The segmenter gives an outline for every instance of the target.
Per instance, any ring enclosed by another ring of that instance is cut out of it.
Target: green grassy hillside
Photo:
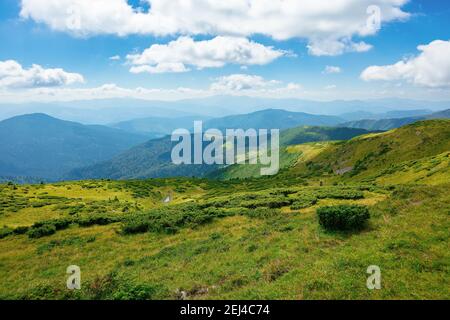
[[[361,135],[367,134],[369,132],[363,129],[326,127],[304,126],[301,127],[293,128],[282,131],[280,137],[280,168],[285,169],[294,165],[307,151],[303,149],[291,147],[302,144],[306,144],[312,142],[316,142],[336,140],[348,140]],[[260,177],[261,167],[260,163],[255,165],[234,165],[214,171],[207,176],[209,177],[219,179],[238,179],[254,177]]]
[[[344,142],[319,142],[289,146],[286,151],[297,155],[293,163],[276,176],[223,181],[200,179],[157,179],[137,181],[114,181],[104,180],[32,185],[2,184],[0,190],[0,299],[178,299],[184,295],[190,299],[448,299],[450,293],[449,210],[450,206],[448,158],[449,152],[449,121],[429,121],[381,134],[371,134]],[[371,215],[369,221],[360,228],[352,231],[331,231],[320,226],[317,209],[337,205],[366,207]],[[66,290],[66,267],[78,264],[82,273],[82,288],[78,291]],[[371,291],[366,288],[367,268],[372,265],[380,266],[382,273],[382,290]],[[365,169],[340,175],[332,171],[354,165],[364,159]],[[169,195],[171,202],[162,203]]]
[[[359,120],[347,122],[342,124],[342,126],[352,128],[360,128],[368,130],[389,130],[403,126],[420,121],[426,120],[439,119],[446,119],[450,118],[450,109],[438,112],[429,114],[425,114],[406,117],[395,117],[383,119],[375,119]]]
[[[73,180],[110,178],[111,179],[138,179],[172,177],[202,177],[207,176],[217,178],[250,177],[261,171],[259,166],[245,166],[237,170],[237,175],[232,174],[236,168],[232,168],[231,171],[217,171],[221,166],[197,165],[174,165],[171,160],[171,151],[176,142],[171,142],[170,135],[160,139],[151,140],[128,150],[110,160],[86,167],[77,169],[71,171],[67,178]],[[350,139],[356,136],[369,132],[361,129],[316,127],[300,127],[281,132],[280,143],[283,146],[313,141],[317,141],[341,139]],[[288,154],[282,150],[281,157],[281,165],[284,167],[291,165],[297,156]]]
[[[290,174],[298,174],[308,176],[319,176],[338,180],[372,182],[385,181],[387,176],[398,175],[402,172],[410,172],[400,182],[415,182],[423,178],[423,170],[428,171],[429,177],[434,174],[438,176],[448,175],[449,169],[448,164],[449,160],[448,153],[450,149],[450,120],[432,120],[419,122],[384,133],[364,135],[345,142],[332,144],[315,157],[309,161],[300,162],[290,170]]]
[[[180,291],[185,291],[190,299],[314,299],[449,298],[449,252],[448,185],[435,186],[402,186],[387,188],[360,186],[334,187],[292,187],[280,189],[269,185],[262,191],[262,183],[225,183],[196,180],[154,180],[142,182],[90,182],[29,186],[2,186],[1,191],[4,211],[0,214],[0,223],[4,226],[0,242],[0,299],[177,299]],[[372,217],[369,225],[364,231],[355,233],[329,233],[318,225],[315,210],[319,207],[337,204],[356,204],[369,206]],[[366,267],[379,264],[383,271],[383,290],[372,292],[365,287]],[[73,263],[82,269],[82,290],[74,292],[65,289],[65,269]],[[42,221],[59,227],[48,235],[27,231],[38,229]],[[170,193],[174,195],[173,203],[162,208],[161,198]],[[302,205],[303,209],[292,209],[293,204],[305,198],[317,200]]]
[[[146,136],[128,133],[124,131],[103,126],[87,125],[61,120],[42,114],[32,114],[12,118],[0,122],[0,176],[7,176],[16,177],[20,180],[27,176],[29,181],[38,180],[59,180],[69,171],[78,167],[90,165],[110,158],[130,148],[147,140]]]

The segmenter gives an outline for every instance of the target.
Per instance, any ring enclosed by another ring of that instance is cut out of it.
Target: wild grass
[[[20,298],[33,299],[176,299],[181,291],[187,292],[189,299],[384,299],[401,299],[445,298],[449,297],[448,208],[447,186],[395,186],[388,188],[367,185],[310,187],[296,186],[251,191],[251,183],[234,185],[235,192],[229,195],[230,186],[220,182],[193,181],[182,195],[172,191],[178,200],[170,205],[155,204],[146,208],[144,204],[149,199],[137,200],[140,210],[132,209],[127,213],[113,213],[101,214],[82,212],[70,215],[63,199],[60,209],[54,204],[41,208],[26,208],[21,210],[41,210],[48,207],[55,211],[56,220],[66,217],[73,220],[67,225],[61,223],[55,233],[37,238],[30,238],[27,230],[9,235],[0,240],[0,272],[2,280],[0,284],[0,297],[4,299]],[[371,206],[372,217],[366,229],[352,234],[327,232],[320,225],[315,211],[322,206],[364,204]],[[99,203],[113,212],[117,201],[106,193],[118,194],[119,204],[131,194],[123,183],[104,181],[89,190],[95,194],[99,187],[103,196]],[[80,265],[82,272],[82,290],[73,293],[65,289],[65,270],[71,264]],[[365,285],[367,267],[374,264],[380,266],[383,273],[383,290],[370,292]],[[65,192],[71,207],[92,198],[88,196],[76,201],[70,190],[79,195],[79,189],[75,184]],[[172,182],[167,181],[152,188],[153,192],[166,193]],[[272,197],[281,208],[271,208],[270,201],[261,201]],[[144,225],[138,232],[124,232],[129,227]],[[121,217],[120,221],[105,221],[97,217]],[[297,210],[290,207],[303,201],[305,207]],[[52,219],[42,222],[30,228],[46,226]],[[39,187],[28,186],[29,193],[37,192]],[[47,194],[52,197],[51,187],[46,186]],[[15,192],[23,194],[20,186]],[[90,217],[85,224],[79,222]]]

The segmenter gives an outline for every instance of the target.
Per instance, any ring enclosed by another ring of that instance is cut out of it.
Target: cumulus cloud
[[[134,66],[130,68],[130,72],[133,73],[137,74],[142,73],[151,73],[155,74],[160,73],[180,73],[189,71],[189,70],[183,63],[175,62],[163,62],[153,65],[140,65]]]
[[[118,61],[122,58],[118,55],[114,55],[114,56],[109,57],[109,60],[114,61]]]
[[[0,88],[25,88],[48,87],[54,87],[73,84],[76,83],[83,83],[84,79],[82,75],[75,73],[69,73],[60,68],[52,69],[45,69],[39,65],[34,64],[28,69],[24,69],[21,64],[13,60],[9,60],[5,61],[0,61]]]
[[[149,100],[177,100],[191,98],[199,98],[211,96],[210,90],[198,90],[190,88],[185,88],[181,87],[172,89],[152,88],[139,87],[135,88],[125,88],[112,83],[94,87],[83,88],[53,87],[33,88],[18,90],[0,90],[0,101],[5,102],[28,102],[33,101],[46,102],[71,101],[108,99],[123,98],[131,98]]]
[[[243,74],[235,74],[231,75],[218,78],[211,86],[212,91],[238,91],[271,87],[280,83],[279,81],[274,80],[266,81],[263,77],[259,76]]]
[[[260,76],[244,74],[235,74],[218,78],[212,83],[209,90],[212,94],[217,95],[215,94],[245,95],[263,97],[268,97],[281,96],[288,97],[299,93],[303,90],[301,85],[295,83],[291,83],[284,85],[281,81],[275,80],[267,80]]]
[[[199,69],[215,67],[222,67],[227,64],[250,65],[262,65],[267,64],[284,55],[291,54],[288,52],[274,49],[241,37],[229,37],[219,36],[210,40],[196,41],[190,37],[181,37],[164,45],[158,44],[153,45],[139,54],[131,54],[127,56],[127,60],[132,66],[130,72],[137,73],[147,72],[152,73],[175,72],[184,72],[189,71],[189,66],[193,66]]]
[[[381,24],[393,21],[407,19],[410,15],[401,9],[410,0],[341,0],[337,1],[321,0],[310,1],[288,0],[232,0],[228,1],[218,0],[142,0],[148,2],[145,10],[131,6],[126,0],[22,0],[20,16],[44,24],[55,30],[67,32],[80,36],[87,36],[99,34],[112,34],[123,36],[134,34],[149,34],[158,36],[177,35],[218,35],[248,37],[257,34],[265,35],[277,40],[285,40],[295,38],[308,39],[310,53],[314,55],[335,55],[351,51],[361,52],[369,50],[371,46],[363,42],[356,43],[351,40],[354,36],[366,36],[375,34],[379,29],[373,20]],[[367,9],[374,6],[380,9],[372,12]]]
[[[240,74],[236,74],[214,79],[209,87],[203,89],[199,89],[180,87],[171,89],[161,88],[147,88],[143,87],[131,88],[125,88],[112,83],[96,87],[84,88],[55,87],[23,88],[20,90],[8,90],[5,88],[0,90],[0,101],[28,102],[31,101],[69,101],[124,98],[132,98],[148,100],[168,100],[172,101],[177,100],[195,98],[201,98],[225,94],[239,96],[268,97],[268,98],[279,97],[292,97],[300,95],[304,92],[303,87],[295,83],[290,83],[286,85],[279,81],[273,80],[267,80],[260,76]]]
[[[340,55],[344,53],[355,52],[361,53],[362,52],[366,52],[372,49],[373,46],[364,42],[360,42],[356,43],[348,39],[320,39],[311,41],[308,45],[308,51],[310,55],[319,56],[335,56]]]
[[[340,67],[336,66],[326,66],[326,67],[322,73],[325,74],[337,74],[342,72],[342,69]]]
[[[405,59],[392,65],[380,66],[370,66],[362,72],[361,77],[364,81],[372,81],[376,80],[389,81],[394,81],[403,80],[415,85],[434,88],[445,87],[450,87],[450,41],[436,40],[427,45],[418,46],[418,50],[422,52],[417,56]]]

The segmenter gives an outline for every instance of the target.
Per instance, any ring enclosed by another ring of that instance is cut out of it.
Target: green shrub
[[[279,211],[277,210],[266,208],[259,208],[252,210],[247,210],[249,211],[245,212],[245,215],[251,218],[266,219],[268,219],[276,216],[279,215]]]
[[[163,292],[167,291],[164,287],[156,285],[152,285],[142,284],[135,285],[126,283],[119,287],[119,289],[113,295],[113,300],[126,300],[130,301],[145,300],[151,300],[156,298]]]
[[[146,300],[159,299],[169,296],[169,291],[163,285],[141,284],[135,284],[128,279],[122,278],[115,272],[108,273],[109,274],[95,278],[94,281],[87,285],[87,298],[93,300]]]
[[[268,196],[263,198],[255,200],[249,200],[240,202],[240,206],[250,209],[261,208],[265,208],[263,207],[275,209],[284,207],[290,205],[291,205],[293,200],[285,197],[279,196]]]
[[[316,204],[318,200],[317,199],[316,197],[310,196],[305,196],[294,200],[296,201],[292,202],[291,209],[294,210],[299,210],[303,209],[308,208]]]
[[[31,238],[40,238],[46,236],[52,235],[57,231],[66,229],[73,223],[72,219],[64,218],[62,219],[48,220],[35,223],[32,227],[19,227],[14,230],[14,234],[27,234]]]
[[[121,221],[119,220],[121,219],[117,217],[113,217],[105,215],[95,215],[77,220],[78,225],[82,227],[87,227],[95,225],[99,225],[104,226],[102,225],[107,225]]]
[[[55,233],[56,232],[56,228],[55,225],[51,224],[45,224],[39,227],[35,227],[31,228],[28,232],[28,236],[31,238],[40,238],[42,237],[51,235]]]
[[[56,219],[58,220],[53,220],[52,224],[55,226],[56,230],[63,230],[68,228],[73,222],[71,219]]]
[[[355,200],[364,198],[364,194],[362,191],[354,189],[343,189],[335,187],[333,188],[324,188],[320,189],[317,193],[317,197],[320,199],[327,199],[325,198],[332,199],[354,200]]]
[[[30,227],[22,226],[20,227],[18,227],[14,229],[14,234],[19,235],[26,234],[28,232],[29,228]]]
[[[149,231],[149,220],[144,217],[134,217],[125,222],[122,228],[122,233],[127,234],[133,234],[144,233]]]
[[[12,229],[8,227],[4,227],[0,229],[0,239],[2,239],[12,234],[13,234],[13,229]]]
[[[317,210],[320,225],[324,228],[328,230],[343,231],[358,230],[362,229],[370,218],[370,216],[368,208],[364,206],[348,205],[342,205],[336,206],[322,207]]]
[[[56,230],[63,230],[68,228],[73,221],[72,219],[64,218],[63,219],[45,220],[40,222],[36,222],[32,227],[32,229],[40,228],[41,227],[48,225],[52,225],[54,226]]]
[[[171,234],[176,233],[181,228],[193,228],[211,222],[214,218],[234,215],[235,213],[230,210],[219,209],[215,207],[206,207],[193,204],[186,204],[177,206],[155,209],[143,214],[142,213],[129,215],[122,226],[122,232],[125,234],[134,234],[138,233],[151,232]]]

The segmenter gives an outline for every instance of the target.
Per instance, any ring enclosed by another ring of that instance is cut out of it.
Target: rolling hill
[[[187,116],[189,117],[173,118],[153,117],[143,118],[120,122],[119,123],[111,124],[110,127],[123,130],[129,132],[148,136],[150,138],[160,138],[164,136],[169,135],[175,130],[179,128],[183,128],[190,129],[193,127],[194,121],[209,119],[201,116]]]
[[[428,109],[415,109],[413,110],[395,110],[379,113],[375,113],[367,111],[357,111],[348,113],[344,113],[339,116],[344,118],[348,121],[369,120],[391,119],[400,118],[405,118],[425,116],[434,112]]]
[[[384,133],[368,134],[342,142],[314,142],[289,146],[288,149],[300,154],[292,165],[275,176],[224,181],[207,179],[175,178],[121,181],[99,180],[37,185],[0,184],[0,299],[146,300],[267,299],[315,300],[326,299],[358,300],[447,299],[450,295],[449,260],[449,191],[450,120],[431,120],[416,123]],[[363,210],[369,213],[367,223],[355,230],[329,230],[321,224],[319,212],[330,209]],[[82,285],[80,290],[65,290],[68,264],[73,263],[82,268]],[[382,271],[382,290],[367,290],[367,268],[373,265],[379,266]],[[302,141],[292,133],[283,137],[287,143]],[[169,194],[171,199],[169,203],[163,201]]]
[[[57,119],[44,114],[32,114],[16,117],[0,122],[0,176],[12,177],[17,176],[27,176],[45,180],[58,180],[66,173],[72,169],[108,159],[129,148],[145,141],[146,137],[102,126],[88,126]]]
[[[369,133],[367,130],[350,128],[318,127],[303,126],[305,127],[292,128],[282,132],[280,138],[280,169],[288,168],[297,162],[298,158],[305,153],[304,147],[309,148],[309,143],[314,142],[321,146],[327,145],[329,141],[345,140],[349,140],[355,137]],[[238,179],[254,177],[260,177],[261,164],[256,165],[234,165],[218,169],[209,174],[208,177],[218,179]],[[297,145],[302,145],[301,149],[297,148]]]
[[[401,117],[381,119],[376,120],[372,119],[368,119],[348,122],[341,124],[342,126],[354,128],[359,128],[369,130],[389,130],[400,127],[419,121],[423,120],[438,119],[446,119],[450,118],[450,109],[426,115],[410,117]],[[400,115],[401,113],[397,114]]]
[[[317,115],[299,112],[292,112],[279,109],[267,109],[264,110],[242,115],[234,115],[210,120],[205,122],[204,127],[207,128],[215,128],[219,129],[238,128],[247,129],[251,128],[258,129],[278,129],[282,130],[302,126],[333,126],[343,121],[340,117]]]
[[[67,178],[75,180],[84,179],[97,179],[101,178],[122,179],[135,179],[183,176],[192,177],[192,176],[201,177],[207,175],[215,175],[219,178],[220,174],[213,173],[220,168],[218,166],[198,165],[174,165],[171,161],[171,151],[174,144],[170,141],[170,137],[168,136],[163,138],[149,141],[124,152],[110,160],[90,166],[73,170]],[[280,144],[285,146],[304,142],[349,139],[368,132],[366,130],[358,129],[338,128],[316,127],[301,127],[294,129],[283,131],[280,138]],[[281,163],[287,165],[292,157],[281,154]],[[258,170],[258,165],[244,167],[252,167],[252,170]]]
[[[396,183],[400,181],[409,182],[413,181],[430,183],[434,181],[440,183],[444,182],[449,179],[450,149],[450,120],[428,120],[419,122],[386,132],[368,134],[352,132],[348,128],[336,129],[329,134],[315,140],[310,137],[312,128],[298,135],[295,133],[305,129],[300,128],[284,131],[281,140],[286,148],[282,148],[280,155],[282,170],[279,175],[289,179],[296,177],[308,178],[315,177],[316,180],[372,182]],[[225,179],[259,177],[259,166],[233,165],[214,172],[211,176],[216,178]],[[349,140],[347,141],[331,141],[329,140]],[[327,130],[321,127],[316,130]],[[313,136],[319,134],[313,131]],[[354,138],[350,137],[354,133]]]
[[[450,120],[429,120],[418,122],[383,133],[370,134],[354,138],[346,142],[331,144],[322,149],[315,157],[306,161],[300,161],[290,169],[289,174],[297,174],[305,176],[315,176],[327,179],[372,182],[424,182],[430,183],[434,181],[443,182],[449,179],[450,143]]]
[[[156,101],[125,98],[99,99],[85,101],[81,100],[65,102],[0,104],[0,121],[14,116],[39,112],[45,113],[57,118],[87,124],[101,124],[105,125],[139,118],[154,117],[174,118],[172,117],[197,116],[221,117],[226,115],[243,114],[271,108],[288,110],[294,112],[319,113],[325,115],[337,115],[356,112],[363,110],[369,110],[374,113],[382,113],[397,110],[409,110],[428,109],[436,111],[450,108],[449,102],[423,101],[404,99],[341,100],[329,101],[313,101],[297,99],[267,98],[262,98],[242,96],[212,96],[212,97],[171,101]],[[348,120],[365,119],[359,116]]]
[[[291,112],[279,109],[268,109],[247,114],[233,115],[211,119],[203,116],[192,116],[176,118],[171,118],[153,117],[136,119],[117,123],[109,126],[130,132],[140,134],[144,134],[150,137],[159,137],[171,134],[175,129],[182,128],[192,130],[195,121],[203,121],[205,129],[215,128],[221,130],[237,128],[247,129],[251,128],[258,129],[286,129],[301,126],[333,126],[344,120],[338,117],[332,116],[316,115],[298,112]]]

